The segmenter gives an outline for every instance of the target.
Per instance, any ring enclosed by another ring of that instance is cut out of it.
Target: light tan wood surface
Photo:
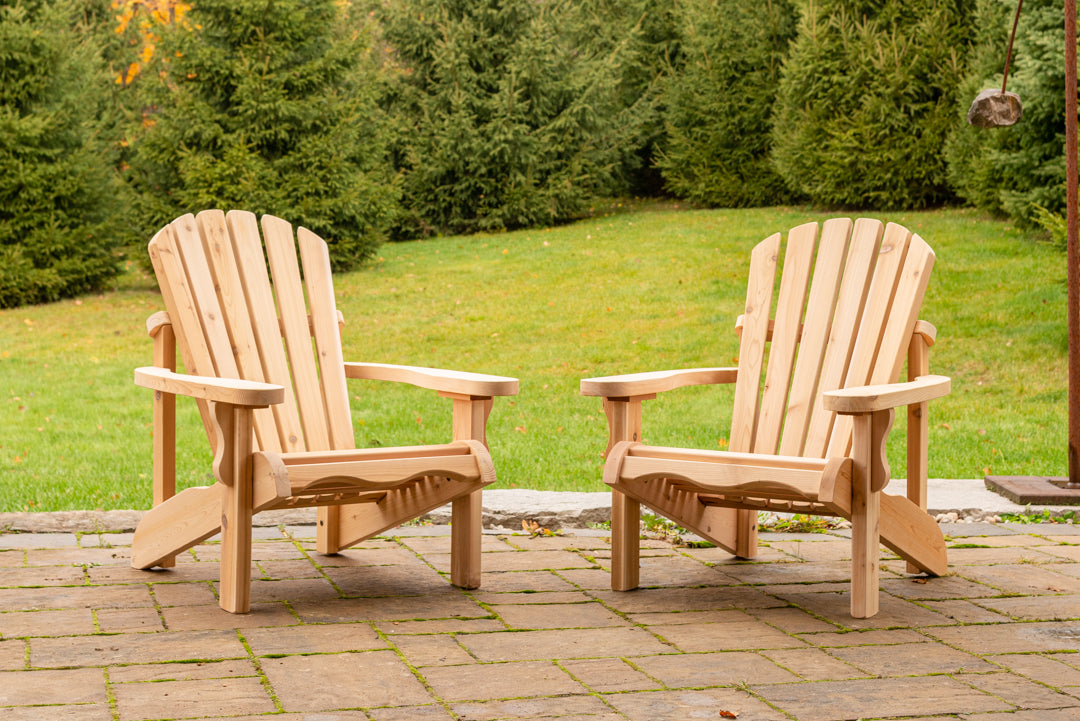
[[[844,517],[852,522],[851,613],[857,617],[873,616],[878,610],[879,548],[882,543],[908,561],[908,571],[940,575],[948,570],[943,536],[926,509],[928,402],[950,392],[950,379],[929,373],[929,350],[936,338],[936,328],[918,318],[935,259],[929,244],[901,226],[868,219],[831,219],[822,226],[806,224],[765,239],[752,250],[745,308],[735,323],[740,340],[739,367],[650,372],[582,380],[582,394],[603,397],[610,430],[603,479],[612,489],[612,589],[629,591],[640,583],[637,531],[641,504],[741,557],[753,557],[756,546],[756,512],[764,510]],[[729,451],[642,446],[642,404],[657,394],[689,385],[735,383]],[[891,475],[884,450],[896,408],[908,407],[908,497],[882,493]],[[908,382],[898,381],[906,360]]]
[[[155,234],[149,249],[166,309],[151,316],[146,328],[154,340],[154,366],[135,369],[135,383],[154,390],[154,507],[144,516],[133,537],[133,567],[170,566],[175,555],[215,534],[221,533],[220,606],[238,614],[250,609],[251,526],[253,513],[276,508],[318,507],[318,552],[334,553],[442,505],[453,503],[452,583],[472,589],[480,584],[481,488],[495,481],[494,465],[485,444],[487,420],[495,397],[518,393],[515,378],[376,363],[345,363],[340,338],[344,321],[335,303],[328,247],[317,235],[273,216],[256,217],[250,212],[210,210],[179,218]],[[434,390],[453,403],[452,444],[356,450],[346,387],[348,377],[403,382]],[[175,396],[196,398],[214,455],[215,485],[175,491]],[[187,373],[177,373],[176,349]]]

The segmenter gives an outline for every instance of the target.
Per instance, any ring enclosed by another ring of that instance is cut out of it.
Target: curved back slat
[[[783,425],[792,372],[795,363],[806,296],[817,238],[817,223],[809,223],[791,230],[787,240],[768,357],[768,362],[753,450],[758,453],[773,454],[777,452]]]
[[[829,219],[823,225],[815,259],[813,281],[810,291],[800,339],[797,361],[793,372],[785,417],[785,426],[779,450],[780,455],[798,456],[803,453],[815,403],[827,345],[831,330],[836,302],[848,250],[852,227],[851,219]]]
[[[824,410],[822,397],[824,392],[842,387],[849,365],[867,297],[882,234],[882,223],[873,220],[859,219],[854,224],[825,350],[825,355],[812,408],[803,455],[811,457],[824,457],[832,432],[835,414]],[[819,312],[815,309],[807,312]]]
[[[729,442],[730,450],[734,452],[752,452],[759,408],[760,381],[765,356],[774,284],[781,236],[776,234],[758,244],[751,253],[751,268],[741,334],[739,362],[739,372],[736,382],[732,426]]]

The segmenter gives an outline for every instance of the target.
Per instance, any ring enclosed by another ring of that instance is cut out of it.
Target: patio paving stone
[[[96,612],[96,616],[99,629],[102,633],[116,633],[146,631],[160,631],[164,630],[162,619],[157,610],[153,608],[136,608],[134,609],[103,609]]]
[[[560,665],[587,687],[595,692],[602,693],[648,690],[661,688],[660,682],[650,677],[621,659],[608,658],[604,659],[583,659],[562,661]]]
[[[10,640],[6,641],[0,641],[0,671],[8,671],[19,670],[25,668],[25,661],[26,645],[24,641],[18,640]]]
[[[877,646],[854,646],[830,649],[829,653],[847,664],[865,671],[870,675],[880,677],[959,673],[979,673],[997,670],[995,666],[973,655],[955,649],[945,648],[936,648],[930,643],[893,644],[885,654]]]
[[[211,584],[206,582],[186,582],[184,583],[156,583],[151,586],[156,601],[162,607],[185,606],[217,605],[217,598]]]
[[[679,688],[717,686],[730,686],[742,683],[779,683],[799,681],[798,677],[765,657],[754,653],[738,651],[720,653],[676,654],[635,658],[633,663],[648,675],[659,680],[668,688]]]
[[[108,668],[110,683],[128,683],[170,681],[188,681],[208,679],[221,679],[234,677],[257,676],[257,670],[252,659],[245,658],[222,661],[207,662],[203,661],[180,663],[113,666]]]
[[[977,604],[1022,621],[1036,621],[1071,620],[1080,619],[1080,595],[1065,595],[1061,596],[1044,596],[991,599],[980,599]]]
[[[278,627],[297,623],[296,617],[281,603],[252,603],[253,613],[247,614],[232,618],[224,618],[215,598],[208,604],[196,606],[180,606],[161,608],[161,614],[165,624],[170,631],[188,631],[204,629],[224,630],[256,628],[266,626]]]
[[[565,671],[549,661],[520,662],[431,667],[423,670],[422,676],[440,698],[447,702],[583,694],[586,690]]]
[[[807,681],[842,680],[866,677],[866,673],[816,648],[795,648],[763,650],[758,653]]]
[[[561,659],[611,657],[629,657],[669,652],[675,650],[641,628],[617,628],[522,631],[508,637],[501,634],[479,634],[459,637],[459,642],[481,661],[503,661],[545,659]]]
[[[748,621],[744,623],[717,623],[670,625],[652,628],[653,632],[661,636],[680,650],[689,653],[725,650],[759,649],[805,647],[807,642],[758,621]]]
[[[243,636],[254,655],[259,656],[296,654],[337,653],[388,648],[387,642],[383,639],[367,624],[350,624],[257,628],[244,631]]]
[[[593,696],[567,696],[565,697],[501,700],[452,704],[450,708],[463,721],[491,721],[509,719],[529,719],[533,721],[545,721],[557,719],[563,721],[623,721],[603,701]]]
[[[803,721],[845,721],[849,719],[876,718],[1013,709],[1013,706],[994,696],[972,688],[964,683],[945,675],[908,678],[863,679],[763,686],[752,684],[751,688],[771,704]]]
[[[682,690],[634,693],[604,696],[605,700],[626,718],[632,721],[683,721],[689,719],[715,719],[720,717],[720,711],[727,711],[742,721],[789,721],[789,717],[743,691],[732,689],[708,689],[704,690]]]
[[[70,586],[64,587],[24,588],[10,589],[0,588],[0,608],[6,611],[21,610],[56,609],[109,608],[127,608],[153,605],[147,586]]]
[[[986,660],[999,665],[1017,674],[1046,685],[1057,688],[1071,686],[1075,687],[1080,686],[1080,669],[1063,662],[1056,657],[1025,654],[1005,654],[996,656],[989,656]]]
[[[105,678],[104,672],[100,669],[86,668],[51,670],[14,671],[0,673],[0,707],[39,704],[63,704],[102,703],[107,701]]]
[[[999,589],[1002,593],[1022,595],[1049,595],[1065,593],[1080,593],[1080,578],[1072,577],[1047,568],[1030,565],[1021,565],[1004,564],[989,566],[966,566],[951,568],[959,575],[979,583]]]
[[[395,636],[392,641],[393,645],[403,654],[408,663],[416,667],[420,667],[476,663],[475,659],[457,642],[454,636],[447,634],[433,634],[429,635],[409,635]]]
[[[46,715],[52,721],[112,721],[113,717],[112,710],[108,704],[62,705],[15,707],[4,708],[4,721],[40,721]]]
[[[30,666],[36,668],[54,668],[70,666],[73,659],[85,659],[85,665],[102,666],[129,663],[169,662],[190,660],[238,658],[246,657],[248,653],[238,639],[235,631],[200,631],[166,633],[146,633],[30,639]]]
[[[0,613],[0,637],[7,638],[26,636],[66,636],[80,634],[95,633],[93,612],[89,609],[73,609],[75,610],[43,611],[14,611],[7,613]]]
[[[512,629],[543,629],[630,626],[629,622],[594,601],[583,603],[535,605],[492,605],[490,609]]]
[[[1000,698],[1020,709],[1052,709],[1078,705],[1078,701],[1075,697],[1060,693],[1045,686],[1015,675],[1005,672],[976,675],[963,674],[955,677],[977,688]]]
[[[435,702],[423,686],[393,651],[378,650],[356,653],[305,656],[297,655],[262,660],[261,665],[284,710],[313,712],[366,707],[420,705]]]
[[[1075,528],[954,524],[954,559],[948,577],[909,577],[901,560],[883,557],[881,611],[869,620],[849,616],[850,545],[844,533],[808,534],[762,533],[763,552],[756,562],[737,561],[718,548],[687,549],[652,540],[644,545],[641,590],[610,591],[610,544],[602,535],[483,535],[482,588],[463,591],[448,583],[449,539],[445,527],[408,527],[331,556],[315,553],[311,526],[259,527],[256,532],[252,612],[230,615],[217,606],[219,543],[197,545],[170,570],[140,571],[129,568],[131,534],[0,533],[0,720],[5,721],[509,721],[645,721],[717,719],[727,710],[740,721],[1075,721],[1080,718],[1080,555],[1065,543],[1080,542]]]
[[[113,686],[120,721],[142,721],[161,718],[186,718],[204,716],[218,716],[237,713],[270,713],[276,709],[273,702],[258,678],[243,677],[239,678],[183,681],[168,681],[153,683],[133,683],[117,684]]]

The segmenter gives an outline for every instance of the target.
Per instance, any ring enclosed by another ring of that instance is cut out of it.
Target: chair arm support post
[[[856,618],[867,618],[877,614],[879,599],[880,555],[880,514],[881,490],[888,481],[889,471],[885,453],[885,443],[895,415],[892,408],[854,416],[853,424],[853,468],[851,505],[852,545],[851,615]]]
[[[153,506],[157,506],[174,496],[176,492],[176,395],[159,390],[154,392],[153,409],[153,471]],[[175,372],[176,366],[176,351],[175,334],[171,325],[167,321],[167,314],[159,313],[151,318],[161,320],[158,316],[165,315],[164,322],[147,323],[153,340],[153,362],[156,367]],[[169,557],[159,565],[164,568],[175,567],[175,557]]]
[[[631,590],[638,587],[640,580],[640,524],[641,504],[618,490],[612,489],[611,536],[612,549],[611,568],[611,589],[619,591]],[[642,401],[655,398],[655,393],[643,396],[623,397],[605,397],[602,405],[608,421],[609,441],[605,456],[609,454],[616,444],[625,441],[640,442],[642,431]]]
[[[482,491],[478,490],[453,500],[451,512],[451,584],[466,589],[479,588],[481,581]],[[479,395],[468,395],[440,392],[440,396],[450,398],[453,402],[452,440],[474,440],[486,445],[486,425],[495,400],[491,396]]]
[[[929,404],[927,400],[907,404],[907,497],[925,511],[927,507],[926,489],[928,480],[928,414]],[[908,353],[908,378],[912,381],[929,375],[929,345],[924,337],[916,335],[909,346]]]
[[[924,400],[907,405],[906,494],[909,500],[925,512],[928,507],[928,474],[929,432],[928,418],[929,402]],[[929,349],[934,340],[936,331],[931,325],[928,333],[919,333],[917,329],[908,347],[907,370],[909,381],[929,375]],[[906,567],[908,573],[920,573],[923,569],[909,561]]]
[[[222,543],[220,583],[220,606],[231,613],[247,613],[250,607],[250,576],[252,519],[254,512],[253,466],[253,408],[224,402],[212,402],[210,407],[212,423],[217,439],[213,470],[215,476],[221,484],[221,533]]]

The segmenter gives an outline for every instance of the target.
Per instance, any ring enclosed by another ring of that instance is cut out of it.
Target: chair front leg
[[[481,583],[482,501],[482,491],[479,489],[452,501],[451,532],[451,584],[466,589],[478,588]],[[453,399],[453,440],[478,440],[486,445],[486,426],[493,404],[493,398],[488,396],[475,396],[451,394],[440,394]]]
[[[612,552],[611,567],[611,589],[618,591],[634,590],[639,584],[640,562],[640,503],[612,488],[611,535]],[[638,397],[604,398],[604,410],[608,420],[609,432],[609,442],[605,455],[620,441],[640,441],[642,428],[642,398]]]
[[[928,480],[928,415],[929,403],[925,401],[907,406],[907,498],[925,511],[928,506],[927,488]],[[929,374],[929,345],[921,335],[916,334],[909,345],[908,354],[908,381]],[[908,561],[907,572],[917,574],[923,571],[916,565]]]
[[[176,492],[176,395],[155,390],[153,405],[153,507],[157,506],[174,496]],[[176,371],[176,353],[175,334],[170,324],[163,323],[155,326],[152,332],[153,342],[154,366]],[[170,568],[175,566],[175,555],[160,561],[160,568]]]
[[[253,433],[253,413],[251,409],[224,403],[212,403],[211,413],[217,437],[217,450],[213,466],[215,476],[222,483],[221,528],[221,546],[219,606],[230,613],[248,613],[250,606],[251,557],[253,501],[252,453]]]
[[[888,481],[890,472],[885,453],[886,440],[894,418],[894,411],[889,409],[853,416],[853,467],[851,511],[852,541],[851,615],[856,618],[868,618],[875,615],[879,608],[880,547],[880,493]]]

